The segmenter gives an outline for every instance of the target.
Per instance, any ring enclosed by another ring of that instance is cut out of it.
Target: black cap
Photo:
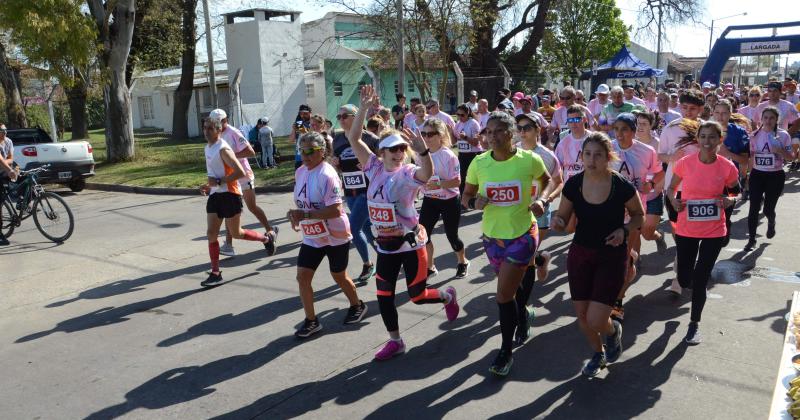
[[[783,86],[780,82],[774,81],[770,82],[769,82],[767,86],[768,89],[776,89],[781,90]]]
[[[305,111],[310,112],[312,111],[310,106],[306,104],[303,104],[299,106],[299,112],[301,112]]]
[[[525,113],[519,114],[515,116],[515,119],[517,123],[523,118],[527,119],[533,123],[537,128],[540,128],[540,122],[535,114],[531,112],[532,113]]]
[[[511,91],[510,90],[506,88],[501,88],[498,93],[506,96],[510,95]]]

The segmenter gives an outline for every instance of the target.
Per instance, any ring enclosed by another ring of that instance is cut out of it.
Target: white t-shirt
[[[680,118],[675,120],[664,128],[659,139],[658,150],[658,154],[674,154],[678,149],[678,143],[680,139],[686,136],[685,131],[680,126],[680,122],[684,119]],[[665,189],[669,188],[672,179],[674,166],[676,162],[669,162],[665,178]],[[684,152],[684,156],[698,152],[700,150],[695,143],[683,147]],[[680,185],[677,189],[680,190]]]
[[[228,125],[226,129],[220,133],[220,137],[230,146],[234,153],[238,153],[245,149],[249,146],[249,142],[238,129],[232,126]],[[238,181],[245,183],[254,181],[254,174],[247,158],[240,158],[239,161],[246,174]]]
[[[220,179],[228,175],[233,173],[233,168],[227,165],[221,156],[221,152],[226,149],[233,151],[228,143],[220,138],[214,144],[210,145],[206,144],[204,149],[206,161],[207,176],[213,178]],[[233,180],[211,188],[210,194],[229,192],[239,195],[242,194],[238,180]]]
[[[460,139],[460,133],[464,133],[469,138],[474,138],[479,134],[481,129],[479,123],[471,118],[464,122],[459,121],[455,126],[454,131],[456,138],[458,151],[466,153],[479,153],[484,151],[480,144],[473,146],[464,139]]]
[[[646,107],[646,105],[645,101],[640,98],[633,96],[633,98],[629,100],[628,98],[624,99],[625,102],[629,102],[635,105],[639,105],[645,107]]]
[[[753,120],[755,121],[756,125],[760,125],[761,119],[761,115],[764,109],[769,106],[773,106],[777,108],[779,114],[778,127],[784,130],[788,130],[789,126],[800,117],[800,115],[794,105],[788,101],[780,99],[776,106],[767,101],[763,102],[758,105],[753,116]]]
[[[439,111],[434,115],[428,115],[428,118],[435,118],[440,120],[446,124],[451,130],[455,130],[455,123],[451,116],[443,112]]]

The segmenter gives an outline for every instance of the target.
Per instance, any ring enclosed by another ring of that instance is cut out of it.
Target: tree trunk
[[[99,0],[88,0],[90,11],[98,27],[98,37],[104,47],[100,55],[106,78],[104,89],[107,100],[106,114],[107,124],[106,138],[107,158],[109,162],[127,161],[134,157],[134,148],[133,125],[130,104],[130,96],[126,81],[126,66],[132,40],[135,16],[135,0],[119,0],[115,2],[103,3]],[[105,7],[113,4],[113,9],[109,15],[106,11]]]
[[[71,124],[71,139],[74,140],[88,138],[88,122],[86,106],[87,98],[87,88],[81,77],[75,77],[75,81],[73,86],[64,90],[67,96],[70,110]]]
[[[0,42],[0,84],[2,85],[6,100],[5,104],[7,119],[6,124],[8,128],[26,128],[28,125],[25,110],[22,103],[19,74],[19,69],[13,67],[9,61],[6,53],[6,49],[2,42]]]
[[[179,84],[175,92],[173,113],[172,138],[180,140],[189,138],[188,125],[188,112],[193,90],[194,69],[196,58],[195,52],[196,40],[196,12],[197,0],[182,0],[183,13],[182,26],[183,49],[181,64],[181,76]]]

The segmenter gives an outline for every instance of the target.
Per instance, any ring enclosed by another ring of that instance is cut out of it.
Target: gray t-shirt
[[[6,137],[2,143],[0,143],[0,155],[3,159],[7,159],[9,155],[13,155],[13,143],[11,139],[7,137]]]

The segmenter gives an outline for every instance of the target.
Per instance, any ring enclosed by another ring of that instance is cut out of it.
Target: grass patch
[[[89,182],[123,185],[151,187],[180,187],[191,188],[198,187],[206,182],[206,173],[204,152],[205,140],[201,138],[178,140],[170,139],[168,135],[160,131],[140,130],[135,131],[135,157],[131,162],[113,163],[106,162],[106,151],[105,138],[103,129],[89,131],[89,140],[92,145],[94,158],[97,163],[95,170],[96,174]],[[283,186],[292,185],[294,181],[294,161],[283,161],[278,169],[268,170],[254,169],[257,186]],[[283,158],[294,156],[294,147],[287,137],[277,137],[276,141]],[[69,139],[69,133],[65,133],[65,137]]]

